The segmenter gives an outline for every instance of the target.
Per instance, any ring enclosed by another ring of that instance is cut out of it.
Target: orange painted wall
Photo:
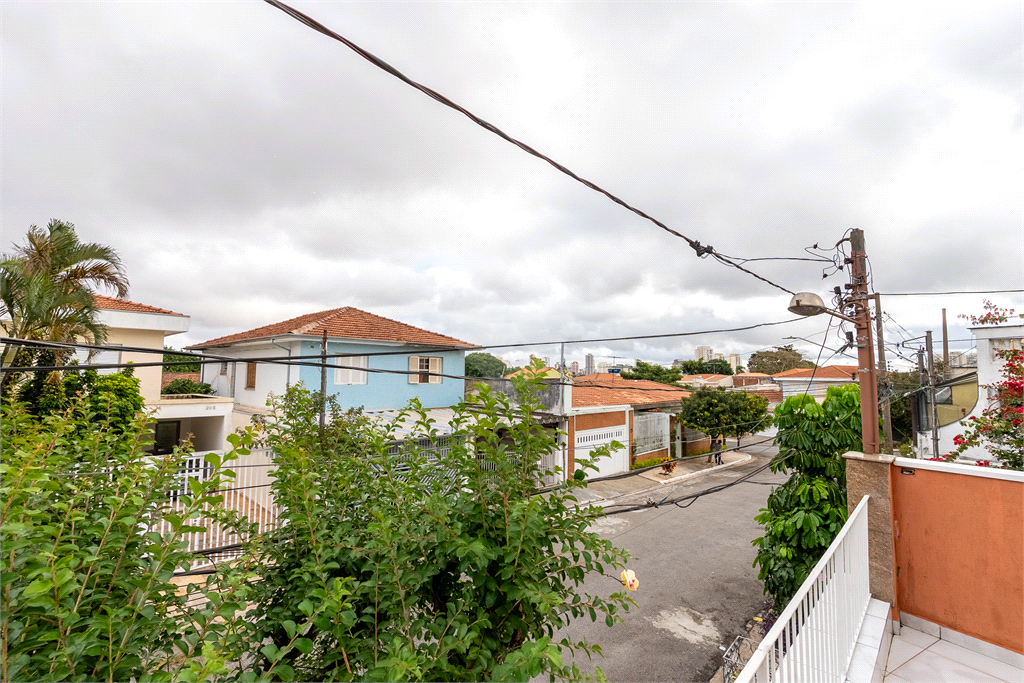
[[[902,473],[903,468],[892,464],[892,493],[894,524],[897,602],[900,610],[993,644],[1024,654],[1024,483],[914,468],[913,475]]]

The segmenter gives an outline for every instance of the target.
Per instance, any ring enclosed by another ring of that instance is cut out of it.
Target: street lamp
[[[806,317],[819,315],[825,313],[852,323],[856,323],[858,321],[826,307],[822,299],[816,294],[809,292],[800,292],[793,296],[788,307],[789,312]]]
[[[819,296],[810,292],[796,293],[791,300],[787,310],[802,316],[813,316],[825,313],[856,325],[855,345],[858,351],[858,372],[860,379],[862,440],[864,453],[877,454],[879,450],[878,402],[875,365],[870,321],[871,317],[868,302],[868,275],[863,230],[853,229],[850,234],[851,256],[845,260],[850,266],[851,283],[849,296],[845,302],[856,311],[853,318],[828,308]]]

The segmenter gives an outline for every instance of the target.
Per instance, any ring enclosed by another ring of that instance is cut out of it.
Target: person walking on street
[[[712,455],[714,459],[714,464],[718,465],[722,464],[722,459],[721,452],[723,448],[723,437],[720,435],[716,435],[712,440],[712,452],[709,454],[708,463],[712,463]]]

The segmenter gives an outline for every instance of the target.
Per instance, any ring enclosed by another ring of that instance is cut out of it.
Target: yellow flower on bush
[[[621,579],[624,586],[629,590],[637,591],[639,584],[639,580],[637,579],[633,570],[624,570],[621,574]]]

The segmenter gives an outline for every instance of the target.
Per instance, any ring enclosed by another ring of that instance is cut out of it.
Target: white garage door
[[[625,424],[617,426],[587,430],[577,431],[575,435],[575,460],[591,457],[590,451],[600,446],[608,444],[613,440],[623,444],[623,448],[613,452],[608,456],[600,457],[595,463],[599,468],[597,472],[587,469],[588,477],[600,477],[628,471],[629,467],[628,448],[628,437]]]

